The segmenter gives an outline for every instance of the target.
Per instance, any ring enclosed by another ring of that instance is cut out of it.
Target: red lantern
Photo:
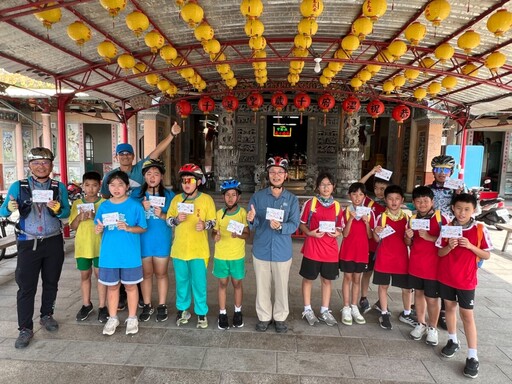
[[[280,114],[279,116],[280,111],[285,108],[288,103],[288,98],[283,92],[279,91],[275,93],[274,93],[271,99],[271,103],[273,107],[277,110],[278,114],[278,123],[280,119],[279,120]]]
[[[237,98],[232,95],[228,95],[224,97],[222,101],[222,105],[224,108],[228,113],[232,113],[237,110],[239,106],[239,102]]]
[[[263,104],[264,102],[263,96],[260,93],[256,92],[252,92],[247,98],[247,106],[254,112],[254,116],[253,123],[257,122],[256,121],[256,113]]]
[[[397,121],[398,125],[398,139],[401,135],[401,128],[404,121],[408,119],[411,115],[411,113],[410,108],[403,104],[400,104],[393,108],[392,113],[392,115],[393,119]]]
[[[176,110],[177,114],[179,114],[182,119],[185,119],[191,114],[192,110],[192,105],[186,100],[181,100],[176,103]]]
[[[203,96],[199,99],[198,104],[198,108],[206,115],[210,113],[214,110],[215,106],[215,102],[214,101],[211,97],[207,96]]]
[[[358,98],[354,96],[349,97],[343,101],[342,106],[343,110],[349,115],[351,115],[358,112],[359,111],[361,106]]]
[[[328,113],[335,105],[335,101],[334,97],[330,94],[329,93],[325,93],[319,97],[318,100],[318,105],[320,109],[324,114],[324,128],[326,125],[326,113]]]
[[[373,130],[375,133],[375,127],[376,119],[384,112],[385,108],[384,103],[377,99],[373,99],[375,100],[370,101],[367,106],[366,109],[368,113],[374,119],[373,122]]]
[[[299,110],[300,114],[300,124],[302,124],[302,114],[309,106],[311,102],[311,98],[305,93],[301,92],[296,95],[294,99],[294,103],[295,107]]]

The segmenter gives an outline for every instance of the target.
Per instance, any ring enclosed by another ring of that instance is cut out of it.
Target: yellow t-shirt
[[[99,257],[101,241],[101,234],[96,234],[94,220],[90,218],[90,220],[81,221],[76,231],[75,242],[75,258],[84,258],[91,259],[97,257]],[[78,215],[78,205],[86,202],[82,199],[78,199],[73,202],[69,218],[70,224]],[[97,213],[98,208],[106,199],[100,198],[94,203],[95,211]]]
[[[225,260],[236,260],[245,257],[245,239],[235,238],[231,237],[231,232],[227,231],[228,224],[232,220],[242,223],[245,227],[249,226],[246,219],[247,213],[245,209],[239,206],[236,212],[232,213],[227,213],[224,215],[224,209],[218,210],[217,212],[215,230],[220,231],[221,238],[215,245],[214,258]],[[223,214],[224,218],[222,218]]]
[[[174,239],[171,250],[171,257],[182,260],[203,259],[208,260],[210,253],[208,241],[208,230],[198,232],[195,227],[200,217],[205,222],[215,220],[216,209],[213,199],[208,195],[200,192],[196,197],[187,199],[185,203],[194,204],[194,213],[187,215],[187,219],[176,226],[174,232]],[[184,202],[185,194],[178,194],[173,199],[167,213],[167,217],[178,217],[178,203]]]

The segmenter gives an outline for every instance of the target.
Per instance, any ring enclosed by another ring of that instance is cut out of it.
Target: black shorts
[[[426,297],[433,298],[440,298],[439,291],[439,282],[436,280],[432,280],[420,278],[412,275],[408,275],[409,288],[419,290],[423,290]]]
[[[338,268],[338,262],[322,262],[303,257],[299,274],[304,278],[310,280],[316,280],[319,274],[326,280],[335,280],[339,277]]]
[[[408,274],[395,274],[385,273],[374,271],[373,278],[373,284],[378,285],[390,285],[390,281],[392,286],[401,288],[405,289],[409,289]]]
[[[339,267],[340,271],[348,273],[361,273],[366,271],[368,264],[366,263],[359,263],[352,261],[348,261],[340,260],[339,263]]]
[[[460,308],[473,310],[474,308],[475,290],[462,290],[451,287],[446,285],[440,282],[439,284],[440,297],[445,300],[458,302]]]
[[[374,270],[375,260],[375,252],[371,251],[369,253],[369,261],[366,270],[363,272],[370,272]]]

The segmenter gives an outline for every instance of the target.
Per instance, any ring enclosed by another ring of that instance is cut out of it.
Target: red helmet
[[[185,164],[179,169],[178,176],[181,177],[184,175],[191,175],[200,180],[204,183],[204,174],[199,166],[196,165],[192,163],[188,163],[186,164]]]
[[[284,158],[277,156],[273,156],[275,157],[270,157],[267,161],[267,165],[266,167],[267,171],[270,167],[275,166],[277,166],[283,168],[287,173],[289,164],[288,160]]]

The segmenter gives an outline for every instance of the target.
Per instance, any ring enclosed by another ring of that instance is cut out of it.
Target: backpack
[[[311,200],[311,205],[309,215],[308,214],[307,227],[309,228],[310,223],[313,213],[317,212],[316,211],[316,206],[318,201],[317,197],[313,197]],[[335,222],[341,210],[341,207],[339,202],[335,200],[334,199],[335,211],[336,215],[335,220]]]
[[[32,207],[32,191],[29,184],[28,179],[22,179],[19,183],[20,190],[19,193],[19,202],[20,200],[19,208],[20,218],[26,218],[31,211]],[[58,200],[59,194],[59,181],[52,179],[51,181],[49,189],[53,191],[53,200]],[[51,215],[55,217],[55,213],[50,209],[48,209]]]

